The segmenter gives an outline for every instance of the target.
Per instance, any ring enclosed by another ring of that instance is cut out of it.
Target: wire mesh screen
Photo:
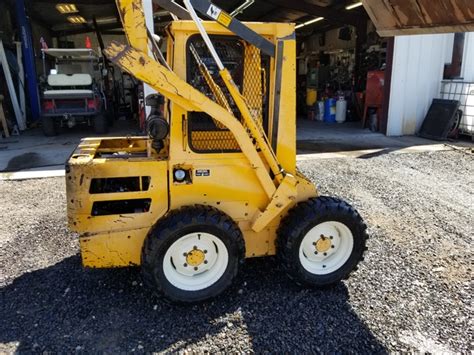
[[[467,135],[474,136],[474,82],[448,81],[443,81],[440,94],[442,99],[457,100],[460,102],[460,109],[462,112],[462,116],[459,128],[460,132]]]
[[[267,84],[266,76],[269,60],[264,60],[259,50],[255,47],[245,43],[234,37],[211,36],[212,41],[219,56],[227,70],[229,71],[240,91],[245,98],[253,118],[262,128],[262,121],[267,113],[267,102],[266,98]],[[188,40],[188,66],[187,81],[195,88],[233,114],[237,119],[241,121],[241,114],[220,76],[218,68],[208,49],[200,36],[196,35]],[[189,144],[194,151],[202,153],[219,152],[232,152],[239,151],[239,147],[231,132],[226,129],[223,125],[206,114],[201,112],[193,112],[188,114]]]

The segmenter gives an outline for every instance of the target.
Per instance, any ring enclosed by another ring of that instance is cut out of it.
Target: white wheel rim
[[[163,260],[163,269],[166,279],[174,286],[182,290],[191,291],[196,291],[204,289],[212,285],[219,280],[224,273],[227,267],[229,258],[227,249],[223,242],[217,237],[209,233],[195,232],[183,236],[173,243],[167,251]]]
[[[324,275],[332,273],[342,267],[350,257],[354,244],[353,235],[349,228],[345,225],[339,222],[333,221],[327,221],[319,224],[309,230],[302,240],[299,250],[299,260],[303,267],[310,273],[318,275]]]

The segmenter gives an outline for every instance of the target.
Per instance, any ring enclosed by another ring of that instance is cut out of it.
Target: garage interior
[[[296,26],[297,50],[297,104],[298,148],[301,153],[336,152],[341,150],[380,149],[429,144],[429,141],[407,137],[389,139],[384,136],[387,132],[388,107],[394,37],[380,37],[361,2],[353,0],[317,0],[296,2],[287,0],[240,0],[214,2],[241,21],[276,22],[294,22]],[[114,0],[78,0],[64,4],[53,0],[9,0],[0,4],[1,16],[0,33],[15,87],[24,89],[26,97],[22,99],[24,127],[16,124],[14,103],[10,102],[7,81],[1,71],[0,89],[5,99],[3,104],[9,132],[20,134],[16,148],[46,143],[40,132],[42,110],[45,104],[42,100],[42,90],[47,84],[47,76],[55,66],[55,57],[44,53],[52,48],[75,49],[88,48],[99,57],[94,70],[105,71],[101,83],[112,120],[109,135],[129,134],[134,135],[144,134],[147,109],[144,104],[147,87],[111,65],[100,53],[111,41],[127,42]],[[72,140],[71,147],[82,137],[94,135],[93,131],[83,125],[68,121],[55,140],[66,146]],[[19,28],[30,29],[31,35],[22,41],[33,48],[29,58],[31,66],[20,69],[18,62],[18,51]],[[162,38],[172,18],[169,12],[153,4],[153,19],[155,33]],[[25,165],[0,166],[2,170],[32,167],[28,159]],[[8,141],[3,138],[3,149],[8,150]],[[36,87],[40,88],[40,96],[35,98]],[[22,70],[27,80],[20,80]],[[46,159],[51,167],[57,163],[51,161]],[[22,21],[29,24],[22,28]]]

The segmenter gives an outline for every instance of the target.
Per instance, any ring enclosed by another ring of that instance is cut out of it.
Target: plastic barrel
[[[336,104],[336,122],[341,123],[345,122],[346,120],[347,105],[347,101],[344,99],[339,99]]]
[[[335,123],[336,121],[336,100],[331,98],[325,101],[325,103],[324,122],[331,123]]]

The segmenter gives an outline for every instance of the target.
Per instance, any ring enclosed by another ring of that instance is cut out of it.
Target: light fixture
[[[78,11],[78,10],[75,4],[69,3],[59,3],[56,5],[56,9],[62,14],[66,14],[77,13]]]
[[[230,13],[231,16],[234,17],[237,15],[242,13],[242,12],[253,4],[255,0],[245,0],[245,2],[243,3]]]
[[[347,10],[351,10],[355,8],[359,7],[363,5],[364,4],[360,1],[361,2],[357,2],[349,5],[344,8]]]
[[[175,180],[179,181],[179,182],[183,181],[186,177],[186,172],[182,169],[176,169],[174,172],[174,176]]]
[[[301,24],[296,25],[295,28],[296,29],[298,29],[305,26],[318,22],[325,19],[323,18],[325,17],[319,17],[308,21]]]
[[[83,18],[85,17],[79,16],[68,16],[67,18],[69,22],[73,23],[74,24],[82,24],[88,22]]]

